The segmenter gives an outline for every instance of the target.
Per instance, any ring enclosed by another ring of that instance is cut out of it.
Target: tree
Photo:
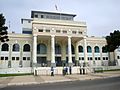
[[[115,57],[114,50],[117,49],[120,45],[120,31],[119,30],[115,30],[112,34],[111,32],[109,36],[106,36],[107,45],[106,46],[108,53],[109,51],[110,64],[111,65],[115,65]]]
[[[6,26],[5,25],[5,20],[6,20],[3,15],[4,14],[0,14],[0,41],[3,42],[9,41],[7,34],[8,34],[8,30],[7,32],[8,27]]]

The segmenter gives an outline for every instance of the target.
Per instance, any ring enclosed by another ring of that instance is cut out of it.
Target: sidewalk
[[[18,85],[27,85],[34,84],[49,83],[61,82],[68,81],[83,80],[87,80],[100,79],[112,77],[116,77],[120,76],[120,71],[110,71],[112,72],[97,73],[88,74],[84,75],[77,74],[67,75],[63,76],[63,75],[47,76],[35,76],[31,75],[25,76],[21,76],[5,77],[0,77],[0,88],[7,87],[5,86]]]

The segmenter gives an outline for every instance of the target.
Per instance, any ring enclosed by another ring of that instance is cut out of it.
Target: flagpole
[[[10,33],[11,32],[10,27],[10,23],[12,22],[8,21],[8,25],[9,23],[8,28]]]
[[[60,14],[59,18],[61,21],[61,15],[60,8],[58,11],[58,7],[56,3],[55,6],[55,8],[58,13],[59,11],[59,16]]]

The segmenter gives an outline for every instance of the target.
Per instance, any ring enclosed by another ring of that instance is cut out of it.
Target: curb
[[[115,75],[117,76],[109,76],[105,77],[105,76],[98,78],[89,78],[85,79],[87,78],[83,79],[72,79],[60,80],[50,81],[36,82],[32,82],[18,83],[12,83],[4,84],[0,84],[0,88],[3,88],[9,86],[17,86],[28,85],[32,85],[43,84],[47,83],[45,84],[50,83],[64,82],[74,81],[78,81],[91,80],[95,80],[99,79],[97,80],[102,79],[111,78],[116,77],[120,77],[119,75]]]
[[[50,81],[38,82],[32,82],[20,83],[9,83],[5,86],[16,86],[29,85],[35,85],[40,84],[51,83],[64,82],[70,81],[74,81],[76,80],[72,80],[68,79],[69,80],[62,80]]]

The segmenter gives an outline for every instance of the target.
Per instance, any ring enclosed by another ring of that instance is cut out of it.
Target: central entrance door
[[[55,57],[56,66],[62,66],[62,64],[61,57]]]
[[[41,67],[45,67],[47,64],[47,62],[46,57],[37,57],[37,65],[38,63]]]

